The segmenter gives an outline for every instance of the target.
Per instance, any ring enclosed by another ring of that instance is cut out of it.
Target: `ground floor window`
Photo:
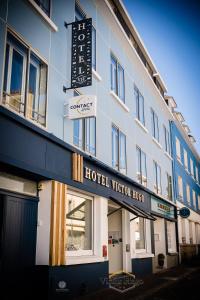
[[[183,219],[181,219],[181,235],[182,233],[181,240],[184,245],[186,242],[186,235],[185,224],[185,220]]]
[[[135,246],[136,250],[141,250],[145,251],[146,246],[145,239],[145,224],[145,219],[140,217],[139,217],[137,218],[136,218],[134,222],[135,222]]]
[[[167,221],[167,239],[168,251],[169,253],[176,252],[176,240],[175,223],[173,222]]]
[[[70,191],[67,194],[67,200],[66,211],[67,209],[66,218],[67,239],[66,248],[68,252],[69,256],[81,255],[85,255],[92,254],[93,244],[93,198],[86,195]]]
[[[189,240],[190,244],[193,244],[193,228],[192,223],[193,222],[189,221]]]

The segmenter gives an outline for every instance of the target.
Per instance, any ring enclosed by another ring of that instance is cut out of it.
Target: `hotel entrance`
[[[122,225],[122,207],[118,205],[111,201],[109,201],[108,204],[108,250],[109,270],[109,274],[123,270],[123,252]]]

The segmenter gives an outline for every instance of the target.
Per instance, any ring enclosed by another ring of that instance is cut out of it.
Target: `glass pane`
[[[29,90],[27,100],[27,117],[32,119],[41,124],[45,126],[46,122],[46,112],[47,90],[47,66],[44,64],[32,53],[31,56],[31,60],[29,68]]]
[[[139,121],[140,116],[139,113],[139,92],[137,88],[136,87],[134,92],[135,94],[136,108],[136,116]]]
[[[139,183],[141,183],[141,178],[142,180],[141,173],[141,152],[140,148],[137,147],[136,149],[137,161],[137,178]]]
[[[154,113],[154,112],[155,111],[151,110],[151,119],[152,133],[153,137],[155,137],[155,122],[154,115],[155,117]]]
[[[140,93],[139,98],[139,119],[142,124],[145,125],[144,114],[144,99],[142,95]]]
[[[117,75],[116,77],[117,73],[117,63],[115,58],[111,55],[111,90],[113,90],[117,95]]]
[[[43,11],[49,16],[50,16],[50,0],[34,0]]]
[[[7,43],[6,48],[6,55],[5,62],[4,77],[4,90],[2,91],[7,92],[7,82],[8,78],[7,80],[8,75],[8,71],[9,55],[10,47]]]
[[[141,161],[142,177],[142,184],[146,186],[147,184],[147,177],[146,162],[146,155],[142,150],[141,152]]]
[[[154,190],[157,194],[158,187],[157,180],[157,165],[155,161],[153,163],[154,177]]]
[[[135,237],[136,245],[136,249],[145,249],[145,220],[142,218],[140,217],[135,220],[136,227],[135,225]]]
[[[161,170],[160,166],[157,165],[157,175],[158,189],[158,193],[162,194],[161,193],[162,191],[161,190]]]
[[[118,169],[118,162],[119,154],[118,152],[119,146],[118,142],[119,144],[118,134],[118,130],[117,128],[113,126],[112,129],[112,167],[116,169]]]
[[[77,4],[75,6],[75,21],[79,21],[85,18],[86,17],[85,14]]]
[[[83,147],[83,126],[82,128],[83,123],[81,119],[76,119],[78,120],[73,120],[73,141],[74,145],[76,145],[78,147],[82,149]]]
[[[86,118],[85,121],[85,145],[86,151],[87,151],[92,154],[95,155],[96,149],[96,121],[94,117],[90,117],[92,118]]]
[[[67,194],[67,212],[66,216],[67,228],[67,243],[66,247],[68,251],[87,250],[92,250],[92,201],[87,199],[84,197]]]
[[[123,100],[124,103],[125,100],[125,95],[124,80],[124,71],[122,67],[118,64],[118,95],[121,100]]]
[[[92,27],[92,67],[95,71],[96,69],[96,31],[94,27]]]
[[[126,172],[126,136],[122,133],[120,131],[120,163],[119,161],[120,165],[119,168],[121,172],[125,174]]]
[[[155,121],[155,137],[157,140],[158,142],[159,140],[159,132],[158,121],[158,117],[155,113],[154,115]]]
[[[10,89],[9,94],[10,92],[9,102],[9,106],[19,112],[22,113],[24,112],[23,97],[23,91],[22,93],[23,87],[23,82],[25,78],[25,74],[23,74],[24,60],[24,56],[14,49],[13,48],[12,61],[11,74]]]

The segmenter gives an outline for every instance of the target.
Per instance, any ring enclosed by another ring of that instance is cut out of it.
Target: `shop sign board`
[[[70,99],[69,98],[68,115],[69,119],[75,119],[92,117],[96,117],[96,111],[97,99],[95,95],[82,95],[74,97]]]
[[[170,203],[163,201],[160,199],[156,198],[152,196],[151,199],[151,211],[159,214],[165,216],[163,217],[175,218],[175,209],[173,205],[170,205]]]
[[[92,19],[88,18],[83,20],[72,23],[72,52],[71,73],[71,88],[78,88],[92,85]]]

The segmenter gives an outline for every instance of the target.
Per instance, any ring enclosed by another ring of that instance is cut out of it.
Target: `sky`
[[[187,124],[196,140],[195,147],[200,155],[200,68],[200,1],[196,0],[122,0],[147,49],[157,69],[164,81],[168,91],[167,94],[174,97],[177,104],[177,110],[182,113]]]

